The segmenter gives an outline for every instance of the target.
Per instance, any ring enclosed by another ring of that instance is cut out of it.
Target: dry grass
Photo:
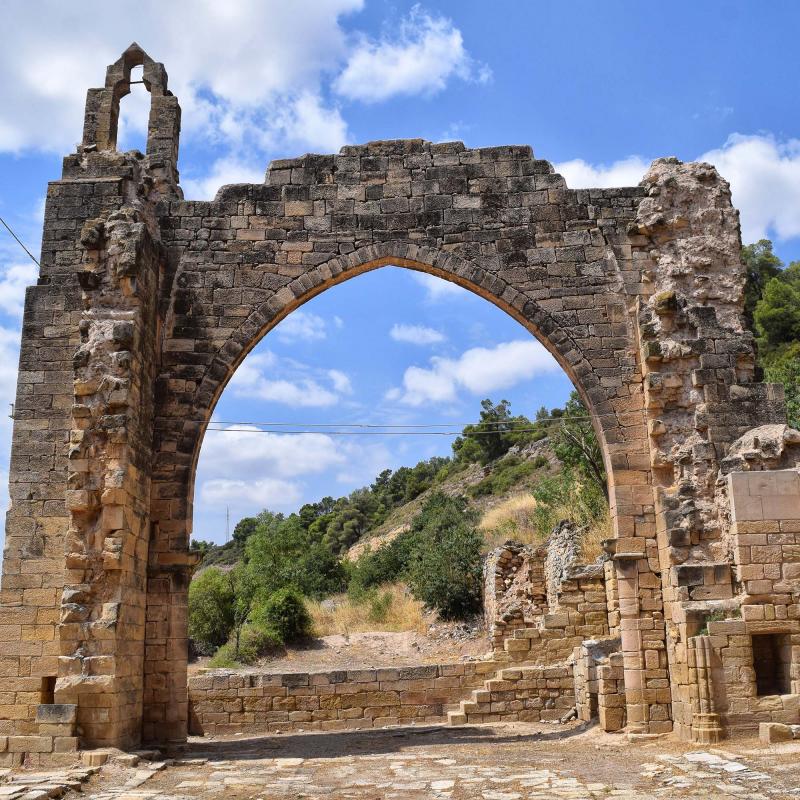
[[[381,587],[377,592],[357,601],[345,594],[335,595],[321,602],[308,602],[308,610],[312,617],[315,635],[324,636],[337,634],[347,636],[352,633],[380,631],[400,632],[405,631],[416,631],[423,634],[427,629],[422,603],[413,598],[405,585],[399,583]]]
[[[533,512],[537,505],[535,498],[529,494],[520,494],[509,498],[490,509],[484,514],[478,526],[484,536],[486,551],[491,550],[510,539],[527,544],[536,544],[542,540],[534,525]]]
[[[530,493],[513,496],[490,509],[483,516],[478,526],[484,537],[486,552],[490,551],[510,539],[526,544],[533,545],[542,543],[546,537],[537,529],[534,518],[534,513],[538,503]],[[610,516],[606,515],[589,526],[581,542],[581,554],[583,563],[592,563],[602,554],[602,540],[612,537]],[[548,515],[553,520],[569,519],[574,518],[574,510],[566,505],[550,509]]]
[[[602,545],[602,541],[612,537],[612,531],[610,515],[606,513],[603,518],[599,519],[589,526],[581,541],[581,551],[582,561],[587,564],[595,561],[603,552]]]

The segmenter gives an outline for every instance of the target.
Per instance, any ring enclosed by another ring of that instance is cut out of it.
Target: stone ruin
[[[800,712],[800,485],[798,432],[788,430],[781,388],[760,382],[751,335],[743,324],[739,220],[726,183],[711,165],[658,159],[636,188],[574,190],[526,145],[470,149],[459,142],[391,141],[344,147],[339,153],[273,161],[262,184],[222,186],[213,201],[184,200],[177,169],[180,109],[163,68],[134,44],[107,71],[105,86],[88,91],[83,139],[48,188],[39,279],[26,295],[14,422],[0,624],[0,765],[67,762],[79,748],[181,743],[187,737],[187,589],[196,558],[189,548],[195,466],[203,435],[217,399],[248,351],[274,326],[307,300],[337,283],[388,264],[426,272],[464,286],[507,312],[547,347],[567,373],[590,411],[607,467],[614,540],[604,574],[567,575],[558,610],[545,610],[533,627],[515,627],[502,642],[508,661],[487,689],[460,713],[468,719],[491,715],[494,691],[516,704],[515,692],[548,692],[571,682],[615,724],[638,733],[674,733],[683,739],[709,742],[762,721],[797,723]],[[146,153],[116,151],[119,103],[130,90],[131,68],[141,65],[151,102]],[[582,593],[597,607],[606,593],[607,621],[595,607],[585,615],[565,597]],[[593,644],[598,629],[619,635],[619,651],[606,654]],[[539,655],[552,647],[581,669]],[[308,696],[303,686],[280,686],[294,697]],[[227,687],[244,701],[254,687]]]

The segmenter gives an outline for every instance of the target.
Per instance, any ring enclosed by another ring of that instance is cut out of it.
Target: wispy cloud
[[[592,164],[582,159],[576,159],[558,163],[554,165],[556,172],[564,177],[570,189],[637,186],[651,164],[639,156],[634,155],[608,164]]]
[[[269,351],[261,351],[249,355],[237,370],[230,382],[230,390],[238,397],[277,403],[293,407],[328,407],[337,404],[343,394],[350,394],[352,390],[350,379],[343,371],[336,369],[315,369],[293,359],[281,359]]]
[[[395,323],[390,330],[390,337],[395,341],[420,345],[428,345],[440,343],[445,341],[447,337],[440,331],[423,325],[418,325]]]
[[[274,334],[284,343],[291,343],[297,341],[313,342],[327,338],[327,325],[325,319],[314,313],[301,310],[297,310],[292,313],[275,328]]]
[[[426,299],[431,302],[436,302],[450,297],[459,296],[466,296],[468,291],[455,283],[424,272],[413,271],[412,274],[415,281],[424,288],[426,295]]]

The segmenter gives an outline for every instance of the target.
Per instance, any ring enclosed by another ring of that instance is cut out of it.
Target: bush
[[[238,659],[236,655],[236,646],[233,639],[220,647],[211,659],[209,665],[215,668],[235,668],[242,665],[252,665],[261,657],[281,646],[282,642],[279,636],[274,632],[249,623],[243,629],[240,636]]]
[[[517,456],[508,456],[498,463],[492,471],[479,483],[469,488],[468,492],[471,497],[501,495],[505,493],[517,483],[534,472],[538,468],[535,462],[523,460]]]
[[[765,379],[771,382],[783,384],[785,393],[788,424],[794,428],[800,428],[800,340],[780,347],[763,358],[765,373]]]
[[[463,500],[436,493],[426,503],[412,524],[412,532],[417,535],[417,545],[409,568],[409,583],[414,595],[432,609],[436,610],[443,619],[464,619],[478,612],[482,603],[482,537],[475,531],[475,514],[466,511]]]
[[[247,540],[245,554],[259,586],[267,595],[287,586],[294,586],[308,597],[323,597],[343,590],[346,583],[346,573],[337,556],[327,547],[319,542],[311,542],[308,534],[302,527],[300,519],[296,514],[286,519],[276,517],[256,529]]]
[[[308,638],[312,629],[312,622],[301,594],[291,587],[286,587],[275,592],[267,598],[265,602],[257,606],[252,615],[251,620],[255,627],[264,631],[272,631],[283,643],[292,643]]]
[[[391,592],[383,592],[374,596],[369,599],[368,621],[378,624],[382,624],[386,622],[393,600],[393,596]]]
[[[353,598],[359,598],[371,589],[400,580],[406,575],[411,560],[416,549],[417,536],[411,532],[406,532],[374,551],[366,551],[351,568],[348,592]]]
[[[595,483],[587,480],[579,480],[576,474],[567,469],[560,474],[542,479],[533,490],[533,496],[536,501],[536,507],[533,512],[533,521],[539,537],[543,539],[549,535],[555,525],[563,519],[569,519],[579,525],[590,525],[599,520],[605,519],[608,513],[608,506],[603,494]]]
[[[227,575],[217,568],[208,568],[199,573],[191,583],[189,587],[188,603],[189,607],[189,637],[194,643],[196,651],[202,655],[210,655],[227,641],[234,624],[234,597],[233,588]]]

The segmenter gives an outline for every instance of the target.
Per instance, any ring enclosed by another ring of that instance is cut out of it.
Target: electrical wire
[[[0,218],[0,222],[35,264],[41,269],[41,266],[39,262],[11,228],[1,216]]]
[[[300,430],[285,430],[277,431],[252,428],[210,428],[206,429],[211,432],[230,433],[238,432],[249,433],[270,433],[278,435],[304,435],[353,436],[439,436],[443,437],[454,436],[481,436],[507,433],[530,432],[538,430],[533,428],[527,429],[515,429],[507,431],[478,431],[465,433],[457,431],[349,431],[323,430],[316,431]]]
[[[212,420],[209,425],[248,425],[268,427],[321,428],[365,428],[414,429],[439,428],[461,428],[471,425],[494,426],[507,426],[509,422],[482,422],[478,421],[466,422],[440,423],[401,424],[365,423],[337,423],[333,422],[319,423],[250,421],[234,421]],[[559,421],[566,420],[586,420],[609,416],[618,416],[615,412],[602,414],[570,415],[539,417],[533,422]],[[630,411],[620,413],[636,413]]]

